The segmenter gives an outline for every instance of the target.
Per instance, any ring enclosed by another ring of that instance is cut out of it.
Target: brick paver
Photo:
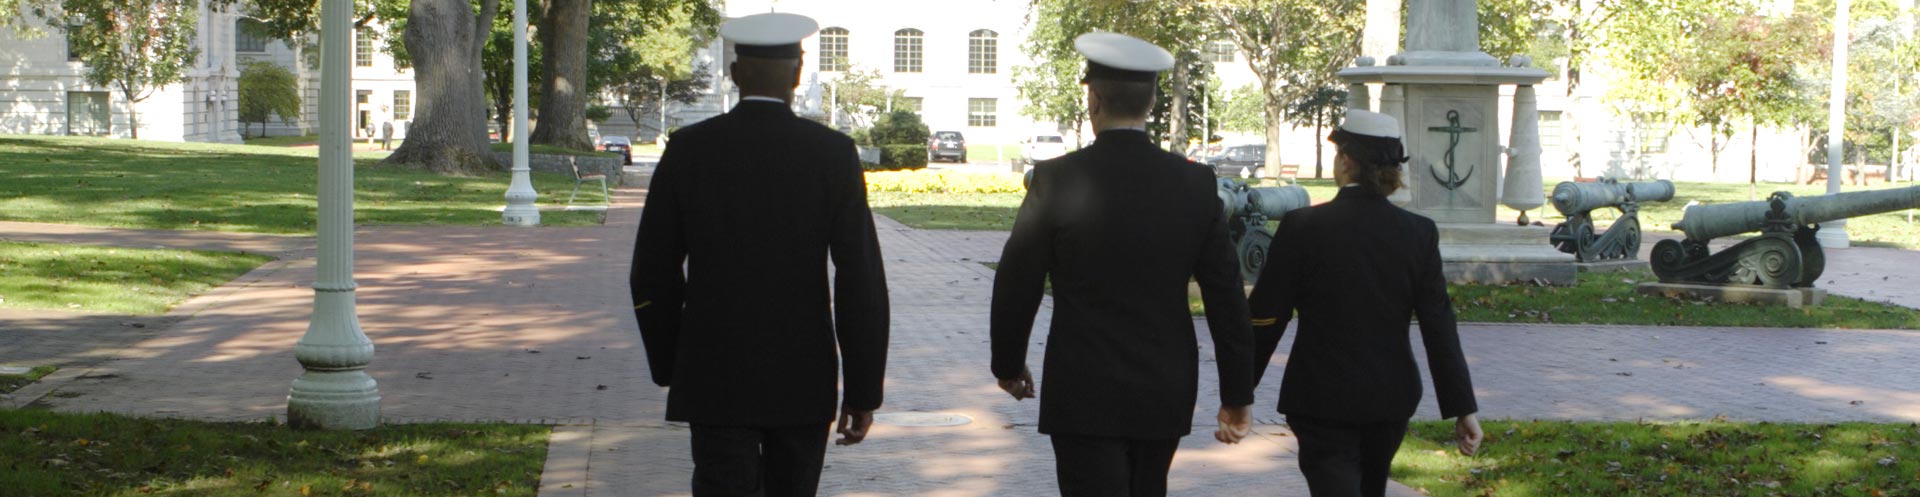
[[[451,419],[558,423],[542,488],[543,495],[684,495],[689,475],[686,428],[663,422],[664,391],[651,385],[625,293],[627,258],[643,190],[622,189],[605,226],[577,228],[369,227],[358,231],[359,317],[379,349],[370,371],[381,383],[384,414],[392,421]],[[1920,351],[1920,335],[1910,332],[1656,328],[1648,327],[1464,325],[1461,330],[1486,418],[1598,419],[1705,418],[1723,414],[1735,419],[1920,421],[1920,370],[1906,366]],[[86,339],[56,332],[91,320],[98,326],[118,328],[112,316],[0,311],[0,362],[46,357],[88,357],[72,376],[51,384],[61,394],[39,397],[39,405],[70,411],[109,411],[210,419],[264,419],[284,413],[287,385],[300,371],[290,352],[311,313],[311,239],[223,234],[137,232],[0,223],[0,238],[134,246],[241,248],[283,258],[141,327]],[[876,427],[867,444],[830,448],[823,495],[1052,495],[1052,461],[1046,438],[1034,432],[1037,403],[1012,401],[994,387],[986,370],[987,312],[993,273],[979,263],[997,259],[1005,233],[919,231],[879,218],[895,312],[886,411],[938,411],[968,415],[973,423],[951,428]],[[1185,440],[1174,470],[1176,495],[1304,494],[1292,457],[1293,442],[1270,409],[1284,358],[1278,358],[1258,394],[1259,437],[1231,448],[1210,440],[1216,383],[1205,371],[1194,434]],[[1861,288],[1892,300],[1911,299],[1912,252],[1853,249],[1831,252],[1830,289]],[[1038,333],[1029,361],[1039,374],[1046,335]],[[1435,416],[1428,400],[1418,416]],[[1211,352],[1202,330],[1202,358]]]

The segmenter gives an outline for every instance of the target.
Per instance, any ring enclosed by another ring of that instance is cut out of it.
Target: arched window
[[[894,71],[900,73],[918,73],[922,71],[923,32],[916,29],[909,28],[896,31],[894,43]]]
[[[248,18],[241,18],[236,20],[234,34],[235,51],[241,53],[265,53],[268,38],[265,34],[265,26],[259,21]]]
[[[997,32],[982,29],[971,32],[969,36],[968,69],[969,74],[992,74],[997,73]]]
[[[849,63],[848,54],[849,30],[838,27],[830,27],[820,31],[819,47],[820,45],[819,66],[821,71],[834,72],[847,70]]]

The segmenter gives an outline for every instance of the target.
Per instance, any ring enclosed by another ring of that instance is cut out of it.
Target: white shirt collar
[[[1349,183],[1342,186],[1343,188],[1348,187],[1357,187],[1362,186],[1358,183]]]
[[[741,102],[752,101],[762,101],[783,104],[787,104],[783,100],[771,97],[761,96],[745,96],[741,98]]]
[[[1145,125],[1140,125],[1138,126],[1114,126],[1097,130],[1102,132],[1116,130],[1123,130],[1146,131]]]

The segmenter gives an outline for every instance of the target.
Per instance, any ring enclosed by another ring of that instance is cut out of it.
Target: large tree
[[[386,163],[447,173],[463,174],[502,169],[501,165],[491,154],[486,124],[485,74],[480,60],[500,5],[500,0],[440,0],[411,0],[402,31],[406,57],[413,65],[415,87],[419,97],[406,140],[386,159]]]
[[[1164,100],[1151,117],[1154,131],[1162,138],[1171,138],[1176,148],[1184,147],[1187,135],[1194,126],[1188,96],[1203,86],[1193,72],[1203,70],[1198,55],[1201,43],[1210,28],[1205,10],[1193,2],[1144,2],[1128,0],[1034,0],[1036,10],[1030,23],[1032,31],[1022,49],[1037,65],[1015,67],[1013,72],[1015,85],[1026,105],[1021,109],[1024,115],[1077,128],[1085,119],[1084,92],[1079,83],[1084,67],[1072,41],[1079,36],[1094,31],[1111,31],[1138,37],[1167,49],[1176,56],[1176,69],[1160,79],[1160,89]]]
[[[719,18],[719,12],[706,2],[682,1],[677,4],[666,4],[656,0],[642,1],[601,1],[595,3],[592,24],[598,26],[619,26],[623,28],[593,30],[588,39],[590,66],[586,75],[589,95],[607,95],[639,127],[644,115],[660,117],[659,131],[662,137],[672,125],[666,119],[668,102],[693,103],[712,85],[710,66],[694,66],[691,53],[712,41]],[[661,9],[660,5],[678,5],[678,8]]]
[[[1289,109],[1313,98],[1318,91],[1340,84],[1335,73],[1352,64],[1360,52],[1361,32],[1364,22],[1364,2],[1360,0],[1333,0],[1310,2],[1278,0],[1206,0],[1216,23],[1247,56],[1247,63],[1256,77],[1265,100],[1262,106],[1266,127],[1266,172],[1275,175],[1281,166],[1281,134],[1288,123]]]
[[[513,22],[510,15],[496,17],[489,33],[489,40],[482,52],[481,62],[485,78],[485,91],[499,139],[504,142],[513,140],[512,125],[514,102],[514,65]],[[540,81],[544,68],[542,61],[544,52],[539,43],[530,42],[528,49],[528,82]],[[529,108],[535,107],[540,100],[540,94],[529,94]],[[528,16],[532,18],[538,15],[530,10]],[[530,4],[530,8],[539,4]]]
[[[666,57],[689,59],[692,45],[660,42],[660,35],[688,40],[707,40],[720,15],[708,0],[545,0],[538,32],[543,52],[538,114],[540,122],[531,135],[532,142],[578,149],[592,149],[585,127],[587,106],[606,81],[594,73],[609,74],[596,68],[624,57],[644,59],[643,65],[671,80],[687,68],[687,62],[665,63],[660,60]],[[670,51],[648,53],[670,46]]]
[[[131,138],[139,139],[137,104],[149,98],[159,89],[183,80],[187,69],[194,63],[198,51],[193,45],[197,24],[198,2],[194,0],[63,0],[58,14],[49,19],[65,31],[71,47],[86,67],[85,79],[91,84],[115,88],[128,104]]]

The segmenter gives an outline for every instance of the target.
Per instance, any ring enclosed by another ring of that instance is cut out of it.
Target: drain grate
[[[905,427],[943,427],[960,426],[969,424],[973,421],[970,417],[960,414],[932,412],[890,412],[875,414],[875,423]]]

